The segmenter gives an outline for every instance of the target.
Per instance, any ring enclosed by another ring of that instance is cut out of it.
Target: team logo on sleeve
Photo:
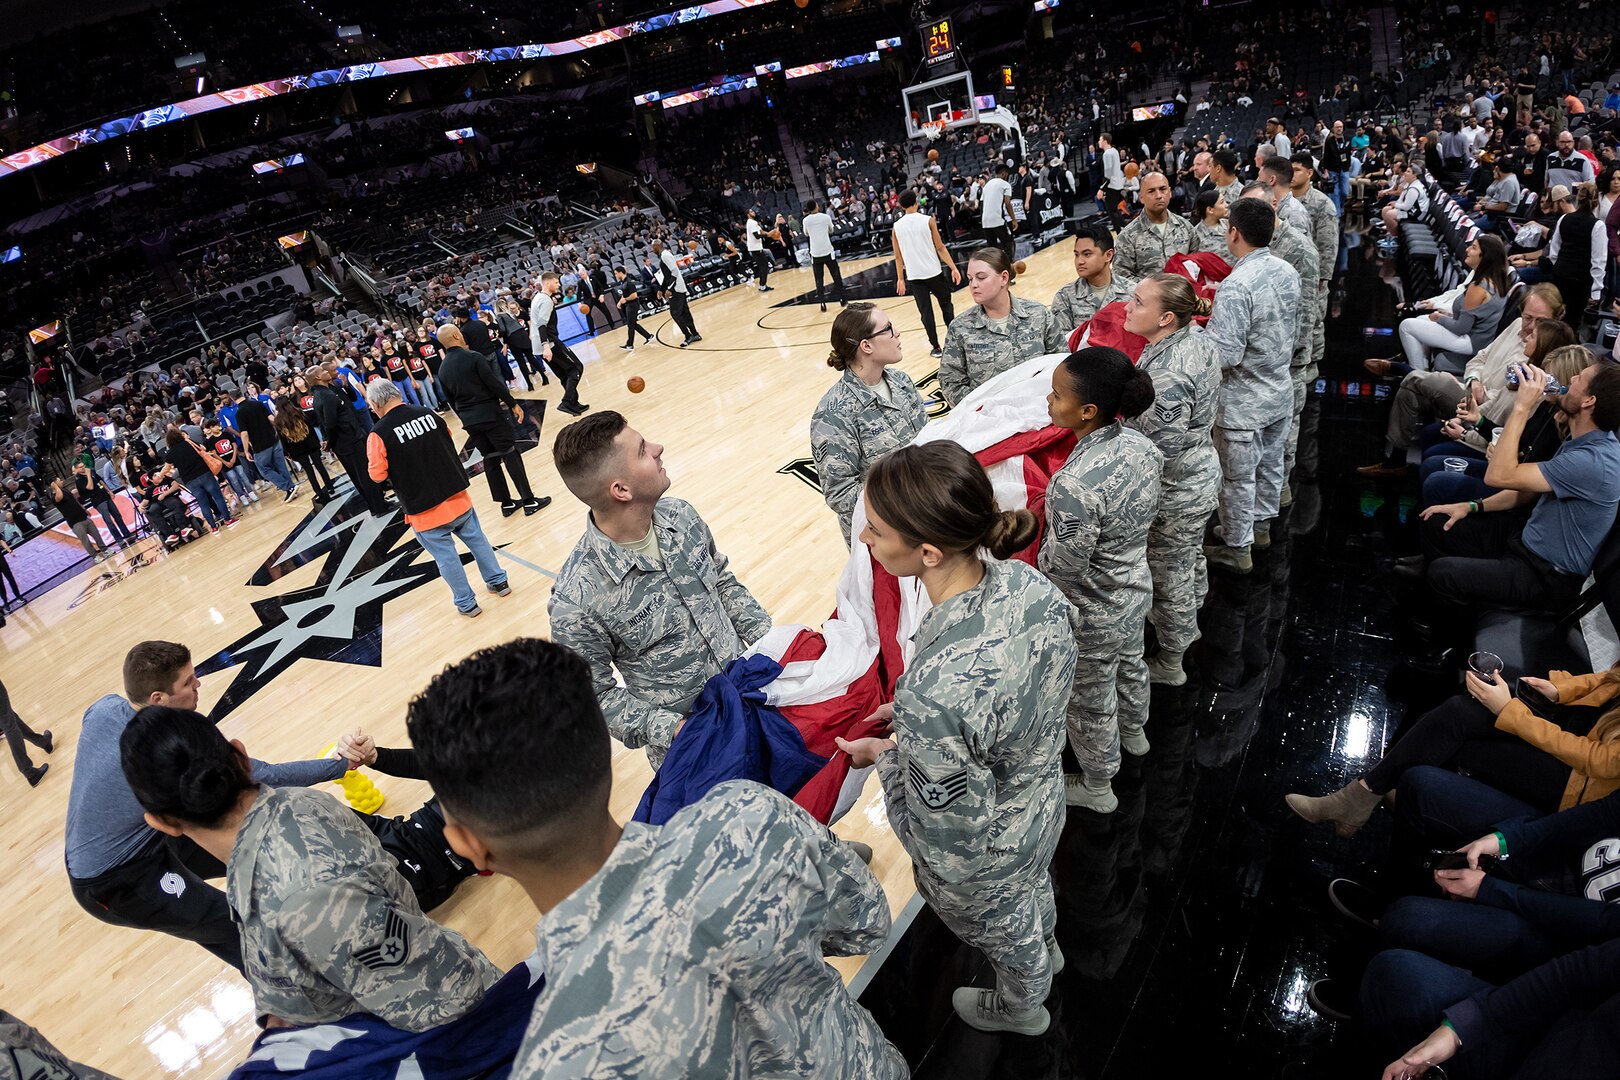
[[[965,768],[958,770],[938,780],[931,777],[914,761],[908,764],[908,775],[913,788],[928,810],[937,812],[945,809],[967,792],[968,778]]]
[[[409,950],[409,930],[404,918],[396,911],[390,911],[385,924],[383,940],[378,944],[359,950],[354,954],[357,961],[366,967],[376,971],[400,966],[405,960]]]

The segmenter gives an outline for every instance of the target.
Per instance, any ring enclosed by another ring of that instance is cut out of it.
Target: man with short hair
[[[1008,179],[1009,169],[1003,161],[995,167],[993,178],[986,183],[981,198],[981,219],[980,223],[985,245],[1000,248],[1006,255],[1010,264],[1015,256],[1015,244],[1013,235],[1017,227],[1015,212],[1013,208],[1013,189]]]
[[[1310,223],[1306,238],[1313,243],[1317,253],[1318,280],[1316,284],[1316,315],[1312,329],[1311,361],[1319,364],[1325,353],[1325,321],[1330,282],[1336,267],[1339,242],[1339,216],[1334,201],[1312,185],[1315,165],[1309,151],[1300,151],[1293,155],[1290,197],[1304,207]]]
[[[1104,221],[1090,221],[1077,229],[1073,247],[1074,266],[1077,278],[1057,291],[1050,306],[1052,322],[1065,335],[1093,317],[1105,305],[1116,300],[1123,301],[1130,297],[1136,282],[1119,271],[1115,265],[1115,239]]]
[[[1219,350],[1223,375],[1213,436],[1223,471],[1219,508],[1218,544],[1204,547],[1209,562],[1243,574],[1252,570],[1251,543],[1269,544],[1269,520],[1278,513],[1284,481],[1284,458],[1294,395],[1290,364],[1300,327],[1300,274],[1269,250],[1277,218],[1275,209],[1263,200],[1240,198],[1229,211],[1226,240],[1233,256],[1233,271],[1220,285],[1207,330]],[[1256,521],[1263,523],[1257,539]]]
[[[1573,191],[1579,184],[1595,180],[1596,172],[1591,159],[1578,151],[1574,134],[1565,129],[1557,135],[1555,142],[1556,149],[1546,162],[1546,174],[1549,187],[1563,185]]]
[[[745,223],[745,244],[753,264],[759,293],[773,291],[774,287],[768,285],[768,278],[773,265],[773,256],[765,247],[763,230],[758,219],[758,211],[749,208]]]
[[[393,512],[379,485],[368,475],[366,449],[368,434],[350,400],[351,389],[336,383],[336,364],[315,366],[306,371],[306,379],[313,389],[313,406],[318,426],[326,444],[341,462],[355,489],[372,515],[384,518]],[[367,391],[380,384],[394,385],[388,378],[380,378],[368,384]]]
[[[1272,192],[1277,215],[1298,230],[1302,236],[1312,237],[1312,227],[1309,214],[1304,207],[1293,195],[1294,166],[1288,158],[1269,154],[1261,163],[1257,179]]]
[[[195,942],[238,970],[243,968],[240,932],[233,921],[224,893],[203,879],[224,876],[225,866],[190,841],[166,837],[151,828],[122,771],[120,749],[121,734],[140,707],[154,704],[196,710],[200,685],[189,650],[182,644],[146,640],[130,648],[123,665],[124,695],[104,695],[85,712],[77,747],[65,827],[65,860],[71,891],[78,904],[94,918],[111,925],[156,930]],[[250,759],[255,779],[272,787],[307,786],[339,779],[352,765],[343,756],[275,765]]]
[[[1342,120],[1335,120],[1328,135],[1323,139],[1319,166],[1325,178],[1332,183],[1331,200],[1336,214],[1342,214],[1344,202],[1348,199],[1350,183],[1350,149],[1344,138],[1345,127]]]
[[[1122,208],[1126,183],[1119,152],[1113,145],[1111,133],[1104,132],[1097,137],[1097,144],[1100,148],[1102,186],[1096,194],[1102,209],[1116,230],[1124,225],[1125,219]]]
[[[1208,150],[1201,150],[1193,155],[1190,167],[1190,175],[1181,185],[1181,204],[1183,212],[1190,218],[1195,214],[1197,197],[1203,192],[1215,188],[1215,182],[1211,175],[1213,156]]]
[[[443,671],[409,706],[406,723],[425,775],[444,804],[449,845],[481,868],[513,877],[540,911],[534,959],[548,982],[512,1067],[513,1078],[608,1076],[676,1077],[844,1075],[874,1080],[898,1080],[910,1074],[906,1062],[821,957],[872,953],[890,933],[884,892],[853,850],[782,795],[756,783],[723,782],[660,826],[617,822],[610,811],[612,748],[595,695],[601,682],[591,664],[561,643],[522,638],[478,652]],[[571,427],[603,422],[600,414]]]
[[[1572,380],[1566,392],[1552,397],[1545,391],[1554,380],[1540,369],[1527,363],[1518,365],[1519,388],[1513,392],[1513,406],[1487,464],[1484,483],[1496,492],[1479,501],[1432,506],[1424,511],[1424,553],[1428,561],[1427,581],[1442,601],[1476,607],[1562,611],[1575,601],[1591,569],[1596,553],[1612,529],[1620,502],[1620,443],[1613,434],[1620,428],[1620,366],[1594,362]],[[1519,450],[1527,420],[1545,400],[1552,400],[1566,422],[1569,436],[1547,462],[1522,462]]]
[[[280,437],[271,421],[270,411],[257,395],[256,388],[250,385],[250,394],[242,399],[235,412],[235,426],[243,438],[243,443],[260,475],[284,492],[284,502],[293,500],[298,492],[297,484],[290,475]]]
[[[961,284],[961,274],[940,234],[937,219],[920,212],[916,190],[908,188],[898,197],[902,214],[892,227],[892,245],[895,256],[896,292],[903,297],[909,289],[917,306],[922,324],[931,345],[931,356],[939,358],[942,354],[931,301],[937,301],[944,325],[948,328],[955,316],[951,298],[952,288]],[[948,267],[949,285],[945,282]]]
[[[1214,151],[1211,156],[1211,177],[1215,186],[1229,207],[1241,197],[1242,182],[1237,175],[1239,161],[1236,153],[1229,148],[1223,147]]]
[[[447,324],[436,333],[447,354],[441,368],[441,381],[449,404],[459,417],[471,445],[484,457],[484,472],[492,498],[499,504],[504,518],[522,509],[527,517],[545,506],[531,492],[522,456],[515,444],[515,422],[523,419],[522,407],[512,394],[484,357],[468,349],[457,327]],[[506,476],[510,474],[518,498],[513,499]]]
[[[366,388],[366,401],[379,420],[365,443],[369,477],[378,484],[390,480],[403,508],[405,517],[423,548],[433,557],[443,579],[450,586],[456,608],[463,616],[476,617],[482,613],[454,544],[458,537],[472,554],[489,593],[504,598],[512,593],[508,580],[482,530],[468,492],[469,482],[447,426],[433,410],[404,403],[397,389],[387,380],[376,380]]]
[[[709,529],[693,507],[683,501],[664,497],[670,482],[661,464],[662,446],[647,441],[611,410],[563,427],[554,444],[554,461],[564,483],[589,509],[585,532],[557,576],[548,610],[554,637],[586,658],[610,731],[628,748],[646,747],[649,762],[656,771],[704,684],[768,631],[772,622],[752,594],[732,574]]]
[[[583,364],[560,337],[557,324],[556,296],[561,287],[559,274],[547,270],[539,277],[530,309],[530,333],[532,353],[538,353],[557,375],[563,389],[563,396],[557,407],[562,412],[578,415],[590,408],[578,399],[578,385],[583,375]],[[506,371],[497,371],[504,384]]]
[[[1148,172],[1141,177],[1139,193],[1143,212],[1120,231],[1114,242],[1114,262],[1119,272],[1134,281],[1164,270],[1166,263],[1172,256],[1191,252],[1195,237],[1193,225],[1186,219],[1169,212],[1171,192],[1168,176],[1159,172]]]
[[[824,275],[830,271],[834,297],[841,306],[847,306],[843,283],[831,237],[833,222],[831,217],[822,210],[818,201],[812,199],[806,206],[807,212],[802,222],[803,231],[808,241],[817,301],[823,313],[827,310],[823,289]]]
[[[1293,153],[1292,144],[1280,119],[1276,117],[1270,117],[1266,122],[1266,139],[1262,141],[1262,146],[1269,145],[1274,151],[1276,156],[1286,161]]]
[[[667,299],[672,320],[683,335],[679,347],[683,348],[702,340],[689,309],[689,289],[674,252],[667,250],[661,240],[655,239],[650,246],[656,261],[657,286],[661,296]]]

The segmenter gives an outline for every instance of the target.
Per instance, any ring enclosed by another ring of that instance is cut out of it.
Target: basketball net
[[[932,143],[942,137],[946,127],[946,123],[942,120],[925,122],[919,125],[919,133],[927,142]]]

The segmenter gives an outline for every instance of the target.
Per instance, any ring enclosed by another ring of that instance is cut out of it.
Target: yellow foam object
[[[355,770],[350,769],[337,782],[343,790],[346,799],[353,808],[364,813],[374,813],[384,805],[385,796],[368,777]],[[322,753],[322,757],[332,756],[337,746],[332,743]]]

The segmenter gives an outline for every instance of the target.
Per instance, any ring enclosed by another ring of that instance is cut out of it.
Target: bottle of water
[[[1565,394],[1570,389],[1549,373],[1546,378],[1545,394]],[[1504,377],[1505,385],[1510,389],[1516,390],[1520,384],[1519,365],[1509,366]]]

